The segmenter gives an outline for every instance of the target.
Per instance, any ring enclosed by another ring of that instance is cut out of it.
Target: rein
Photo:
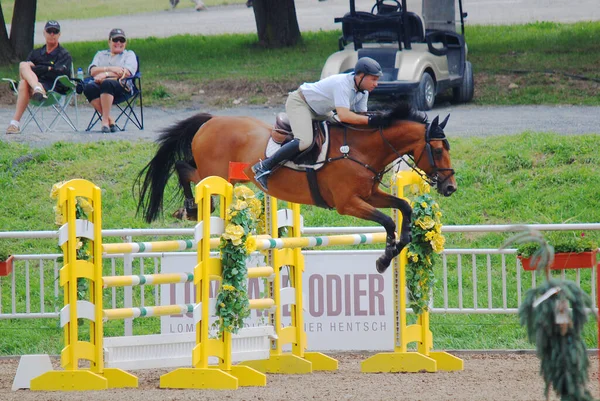
[[[421,153],[416,161],[412,154],[406,154],[412,162],[406,164],[423,179],[431,185],[442,184],[455,174],[454,169],[450,168],[439,168],[436,164],[430,143],[432,141],[444,141],[444,147],[449,150],[449,143],[445,135],[439,138],[431,138],[431,126],[428,122],[426,126],[425,140],[426,144],[425,148]],[[382,180],[384,175],[404,161],[403,157],[384,135],[382,127],[379,127],[378,131],[383,141],[397,156],[396,160],[388,167],[378,171],[368,164],[362,162],[349,154],[350,148],[347,143],[347,133],[348,129],[356,131],[367,131],[372,132],[375,130],[358,128],[343,123],[339,123],[344,127],[343,138],[343,145],[340,149],[342,155],[334,158],[329,158],[322,162],[324,164],[339,160],[346,159],[354,162],[362,166],[374,174],[373,181],[383,186],[389,188]],[[431,176],[426,174],[416,167],[421,160],[424,154],[427,154],[428,160],[433,169]],[[439,183],[439,172],[451,172]]]

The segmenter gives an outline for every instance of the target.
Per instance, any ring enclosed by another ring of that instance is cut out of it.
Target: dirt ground
[[[318,372],[306,375],[267,375],[267,387],[246,387],[231,391],[197,390],[171,390],[159,389],[159,377],[169,370],[142,370],[131,372],[139,377],[139,388],[88,392],[59,393],[55,392],[32,392],[28,390],[11,391],[12,382],[18,365],[18,359],[0,359],[0,400],[46,400],[77,401],[112,400],[146,401],[183,400],[258,400],[264,401],[283,400],[425,400],[429,401],[446,400],[484,401],[489,400],[499,401],[544,400],[542,378],[538,375],[539,360],[532,354],[458,354],[464,361],[465,370],[457,372],[364,374],[360,372],[360,362],[373,354],[365,353],[329,354],[339,360],[339,370],[335,372]],[[591,356],[590,379],[589,387],[595,397],[599,396],[598,375],[598,359]],[[554,395],[551,400],[558,400]]]

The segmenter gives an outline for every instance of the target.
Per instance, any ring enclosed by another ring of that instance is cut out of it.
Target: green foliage
[[[587,387],[589,362],[585,343],[582,338],[581,334],[588,315],[585,308],[592,308],[592,299],[573,282],[551,279],[540,286],[527,291],[524,301],[519,309],[519,314],[521,325],[526,327],[528,340],[536,346],[537,355],[541,361],[540,374],[545,382],[545,394],[547,398],[551,386],[563,401],[579,401],[594,400]],[[564,311],[568,314],[570,323],[557,324],[556,320],[562,303],[567,305]],[[555,288],[559,289],[558,293],[549,297],[534,308],[534,302],[547,292]]]
[[[249,302],[247,292],[247,279],[246,256],[253,251],[248,249],[246,243],[249,235],[254,231],[259,212],[262,208],[259,201],[255,198],[254,193],[245,186],[237,186],[234,191],[234,198],[232,204],[227,212],[225,232],[221,235],[220,247],[222,263],[222,287],[217,297],[216,313],[219,318],[219,333],[226,332],[237,333],[244,325],[244,319],[250,316]]]
[[[415,198],[412,204],[412,240],[408,247],[407,257],[408,261],[406,269],[406,283],[409,293],[409,305],[417,315],[429,310],[429,304],[435,282],[434,268],[436,260],[436,254],[442,253],[445,240],[441,232],[441,223],[440,219],[442,215],[439,206],[428,193],[423,193]],[[429,186],[425,184],[425,192],[429,192]]]
[[[554,253],[578,253],[592,251],[598,248],[598,242],[583,233],[567,232],[552,232],[547,235],[548,241],[554,248]],[[520,245],[517,249],[517,254],[525,258],[529,258],[533,255],[540,249],[538,243],[528,242]]]
[[[89,1],[73,0],[62,0],[58,2],[51,0],[37,0],[36,11],[36,19],[38,22],[45,21],[49,19],[55,19],[61,22],[66,19],[84,19],[133,14],[142,12],[147,13],[169,10],[171,8],[167,0],[130,0],[126,1],[116,0]],[[4,15],[5,23],[10,24],[13,12],[15,0],[0,0]],[[218,5],[237,4],[242,4],[246,0],[203,0],[204,4],[209,7]],[[177,8],[191,8],[195,5],[191,2],[182,1]],[[165,14],[164,18],[170,17]]]

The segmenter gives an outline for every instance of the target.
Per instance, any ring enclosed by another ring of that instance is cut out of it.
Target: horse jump
[[[209,320],[201,316],[210,316],[212,311],[209,295],[209,283],[220,275],[220,260],[209,256],[210,248],[216,244],[211,238],[210,197],[217,195],[223,198],[222,205],[231,204],[231,185],[220,179],[210,179],[197,188],[197,200],[206,217],[201,230],[197,231],[195,244],[190,241],[167,241],[163,243],[109,244],[103,247],[101,239],[100,190],[86,180],[71,180],[59,188],[59,206],[68,223],[61,227],[61,245],[65,253],[65,266],[61,271],[61,284],[65,289],[65,302],[61,322],[66,329],[65,346],[62,352],[62,365],[70,375],[57,371],[47,372],[31,381],[31,390],[93,390],[123,387],[137,387],[137,378],[119,369],[104,368],[103,352],[103,320],[188,313],[193,313],[196,326],[196,346],[192,354],[192,368],[178,369],[161,377],[161,388],[236,388],[240,385],[266,385],[266,375],[248,366],[257,361],[231,366],[231,334],[226,332],[215,340],[208,337]],[[277,334],[271,355],[272,363],[266,362],[262,365],[265,371],[275,370],[281,373],[309,373],[315,370],[337,370],[337,361],[318,353],[305,353],[306,336],[302,324],[302,305],[301,288],[280,288],[279,268],[261,267],[249,270],[249,277],[274,277],[270,285],[270,298],[250,300],[251,309],[272,309],[271,321],[279,323],[281,311],[279,303],[292,298],[292,311],[296,324],[283,329],[280,324],[274,327]],[[166,250],[198,248],[198,264],[193,275],[184,274],[102,277],[102,249],[110,253],[115,253],[152,248],[154,244],[154,251],[160,247]],[[102,288],[129,285],[176,283],[191,281],[196,284],[196,304],[102,310]],[[75,219],[75,205],[77,196],[88,198],[93,208],[90,221],[83,224]],[[76,259],[77,238],[83,236],[93,241],[91,262]],[[77,318],[88,317],[92,322],[93,334],[89,342],[79,341]],[[89,279],[92,302],[77,300],[76,289],[77,278]],[[209,368],[208,359],[210,355],[219,357],[218,369]],[[90,371],[78,369],[79,359],[90,360]],[[282,353],[282,345],[293,343],[292,354]],[[301,284],[302,268],[298,268],[294,281]],[[291,264],[290,260],[282,258],[284,264]],[[222,207],[222,218],[226,208]]]

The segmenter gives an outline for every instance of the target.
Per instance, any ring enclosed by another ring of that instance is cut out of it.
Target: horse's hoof
[[[185,220],[186,216],[186,212],[185,208],[180,208],[172,214],[172,217],[182,220]]]
[[[390,263],[388,262],[387,264],[382,262],[381,259],[383,258],[381,258],[376,261],[376,269],[378,273],[382,274],[386,271],[389,266]]]

